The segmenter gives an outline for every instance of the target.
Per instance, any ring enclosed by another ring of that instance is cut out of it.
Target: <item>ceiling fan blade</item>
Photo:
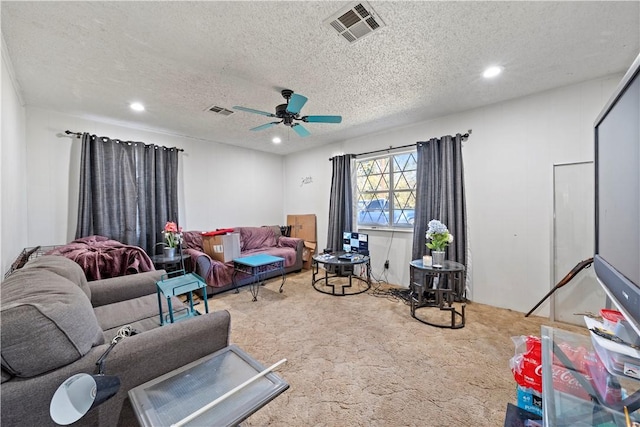
[[[296,123],[297,124],[294,124],[290,127],[301,137],[305,137],[310,135],[310,132],[305,128],[301,125]]]
[[[306,102],[307,102],[307,98],[301,95],[294,93],[289,100],[288,105],[286,111],[293,114],[298,114]]]
[[[276,117],[274,114],[262,111],[244,107],[239,106],[235,106],[231,108],[238,110],[253,113],[262,115],[270,117]]]
[[[259,131],[267,129],[280,123],[282,122],[272,122],[253,128],[249,129],[252,131]]]
[[[305,122],[328,123],[341,123],[343,117],[339,116],[320,116],[316,115],[314,116],[305,116],[301,119]]]

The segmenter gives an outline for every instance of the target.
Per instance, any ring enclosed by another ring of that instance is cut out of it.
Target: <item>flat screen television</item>
[[[369,254],[368,239],[368,235],[363,233],[351,232],[343,232],[343,252],[355,252],[367,255]]]
[[[595,135],[595,242],[594,265],[596,276],[608,296],[640,335],[640,54],[622,79],[611,98],[597,118],[594,125]]]

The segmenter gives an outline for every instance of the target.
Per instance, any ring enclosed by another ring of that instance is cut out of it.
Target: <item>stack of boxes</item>
[[[235,258],[240,257],[240,237],[239,233],[233,233],[233,229],[222,229],[214,231],[202,233],[202,243],[204,252],[213,259],[225,263],[231,261]]]

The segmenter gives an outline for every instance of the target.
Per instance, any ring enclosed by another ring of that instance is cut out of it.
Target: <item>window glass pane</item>
[[[394,190],[411,190],[415,189],[416,181],[416,171],[409,171],[407,172],[401,172],[397,173],[394,183]]]
[[[359,225],[371,225],[393,227],[412,227],[414,219],[415,203],[416,169],[416,152],[388,155],[380,157],[356,162],[357,210]]]
[[[407,153],[394,156],[394,169],[399,171],[402,170],[406,171],[409,170],[417,170],[417,165],[415,153]]]

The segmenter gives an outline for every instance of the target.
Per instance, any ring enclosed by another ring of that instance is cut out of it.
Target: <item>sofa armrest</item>
[[[184,253],[190,255],[194,272],[204,278],[206,283],[211,286],[217,276],[218,278],[225,269],[225,263],[213,259],[207,254],[201,251],[194,249],[186,249]]]
[[[91,302],[94,307],[110,304],[116,302],[132,299],[151,294],[157,293],[156,282],[160,280],[162,275],[166,274],[165,270],[156,270],[152,271],[112,278],[88,282],[91,292]]]
[[[86,355],[75,362],[58,369],[30,378],[20,378],[14,377],[9,381],[2,383],[2,392],[0,396],[1,402],[0,406],[3,425],[46,426],[56,426],[52,420],[49,413],[50,402],[57,388],[68,378],[79,373],[95,374],[97,372],[95,363],[102,353],[108,348],[108,344],[93,347]],[[92,411],[75,425],[89,425],[91,419],[97,426],[97,411]]]
[[[221,310],[148,331],[123,339],[114,347],[105,360],[105,374],[119,376],[121,385],[116,395],[88,413],[73,426],[124,426],[137,425],[136,418],[128,398],[128,391],[135,387],[223,348],[229,344],[230,316],[228,312]],[[77,373],[96,374],[97,370],[95,363],[108,347],[109,343],[94,347],[85,356],[73,363],[59,369],[31,378],[14,378],[2,384],[1,402],[2,422],[8,425],[54,425],[49,414],[49,404],[56,389],[68,378]]]
[[[197,249],[185,248],[184,251],[185,254],[190,256],[191,262],[192,267],[194,272],[198,273],[200,276],[205,277],[211,264],[213,263],[213,259],[209,255],[202,251]]]
[[[290,247],[296,249],[296,251],[302,251],[302,250],[304,243],[303,239],[283,236],[281,236],[278,240],[278,246],[283,247]]]
[[[113,350],[106,360],[106,373],[120,376],[121,387],[117,396],[120,400],[107,401],[99,407],[100,425],[119,426],[136,425],[136,418],[128,397],[128,390],[226,347],[229,343],[230,325],[230,313],[225,310],[219,310],[148,331],[123,339]]]

